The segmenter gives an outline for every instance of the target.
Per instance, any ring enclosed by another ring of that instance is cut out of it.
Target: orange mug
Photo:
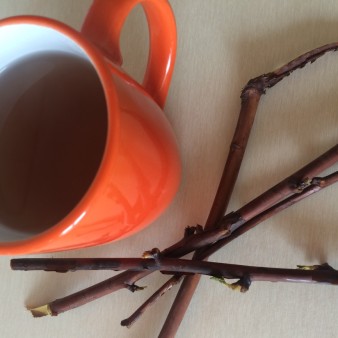
[[[171,128],[162,111],[172,75],[176,51],[176,32],[174,16],[167,0],[94,0],[80,33],[57,21],[28,15],[0,20],[0,255],[12,255],[59,251],[103,244],[126,237],[142,229],[154,220],[170,203],[178,188],[181,168],[176,140]],[[119,46],[120,31],[127,16],[136,4],[142,4],[148,21],[150,38],[149,58],[143,84],[138,84],[119,67],[122,63]]]

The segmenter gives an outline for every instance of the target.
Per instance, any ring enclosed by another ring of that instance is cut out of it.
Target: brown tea
[[[44,230],[61,220],[78,203],[89,187],[98,169],[104,151],[107,129],[107,112],[102,86],[92,65],[87,61],[68,54],[54,53],[42,53],[23,58],[0,70],[0,225],[25,233],[36,233]]]

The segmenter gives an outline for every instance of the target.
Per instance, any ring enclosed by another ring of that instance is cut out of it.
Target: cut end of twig
[[[134,322],[130,322],[129,319],[130,318],[126,319],[125,319],[120,322],[120,325],[125,327],[129,329],[132,325],[133,323]]]
[[[33,317],[37,317],[52,316],[53,314],[49,305],[50,304],[48,304],[34,308],[28,308],[28,310],[30,310],[33,316]]]

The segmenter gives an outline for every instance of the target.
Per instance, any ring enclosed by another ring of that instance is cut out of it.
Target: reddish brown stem
[[[194,274],[207,275],[221,278],[232,279],[240,279],[245,277],[252,281],[291,282],[298,282],[305,283],[309,282],[316,283],[321,283],[338,284],[338,272],[326,263],[321,265],[313,266],[301,266],[301,269],[288,269],[261,267],[230,264],[193,260],[175,259],[162,257],[157,259],[131,258],[107,258],[103,259],[99,258],[91,259],[63,259],[57,260],[57,264],[54,262],[50,263],[45,259],[35,259],[33,258],[13,260],[12,265],[19,270],[22,266],[26,271],[25,261],[29,263],[33,270],[42,268],[51,271],[56,267],[57,271],[65,270],[71,265],[74,270],[90,270],[99,266],[105,270],[112,270],[119,271],[123,270],[140,271],[148,270],[153,271],[169,271],[173,273]],[[53,316],[58,314],[54,309],[53,303],[49,303]]]
[[[137,288],[134,283],[145,276],[145,272],[141,271],[137,272],[130,272],[126,271],[114,277],[75,293],[65,297],[53,301],[53,311],[57,314],[65,312],[77,307],[81,306],[96,299],[104,296],[113,292],[123,289],[127,289],[133,292],[138,289]]]
[[[322,283],[338,285],[338,272],[326,263],[321,265],[313,266],[299,266],[302,270],[294,269],[284,269],[246,266],[189,260],[171,259],[164,258],[159,260],[146,259],[119,259],[111,259],[109,265],[113,265],[120,270],[129,269],[133,271],[141,271],[145,270],[157,271],[162,269],[167,271],[170,270],[177,273],[200,274],[209,275],[214,277],[234,290],[247,291],[252,281],[292,282],[309,283]],[[30,310],[35,318],[48,315],[55,316],[59,315],[58,308],[58,303],[55,301]],[[224,278],[229,279],[239,279],[236,283],[229,284],[224,281]],[[122,322],[123,325],[131,324],[137,317],[131,318]],[[142,289],[138,287],[134,286],[131,291]]]

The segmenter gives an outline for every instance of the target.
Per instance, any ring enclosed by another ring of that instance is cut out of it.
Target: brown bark
[[[34,264],[33,269],[41,270],[41,267],[47,267],[47,271],[52,271],[56,267],[57,271],[64,270],[70,267],[75,270],[97,270],[98,265],[101,270],[109,270],[122,271],[126,270],[135,271],[165,271],[173,273],[194,274],[206,275],[228,279],[239,279],[245,277],[249,277],[251,281],[291,282],[308,282],[319,283],[338,284],[338,272],[327,264],[315,266],[299,266],[301,269],[289,269],[249,266],[193,260],[159,257],[158,259],[148,258],[121,258],[63,259],[57,260],[57,264],[47,259],[14,259],[13,263],[19,271],[25,261],[30,261]]]

